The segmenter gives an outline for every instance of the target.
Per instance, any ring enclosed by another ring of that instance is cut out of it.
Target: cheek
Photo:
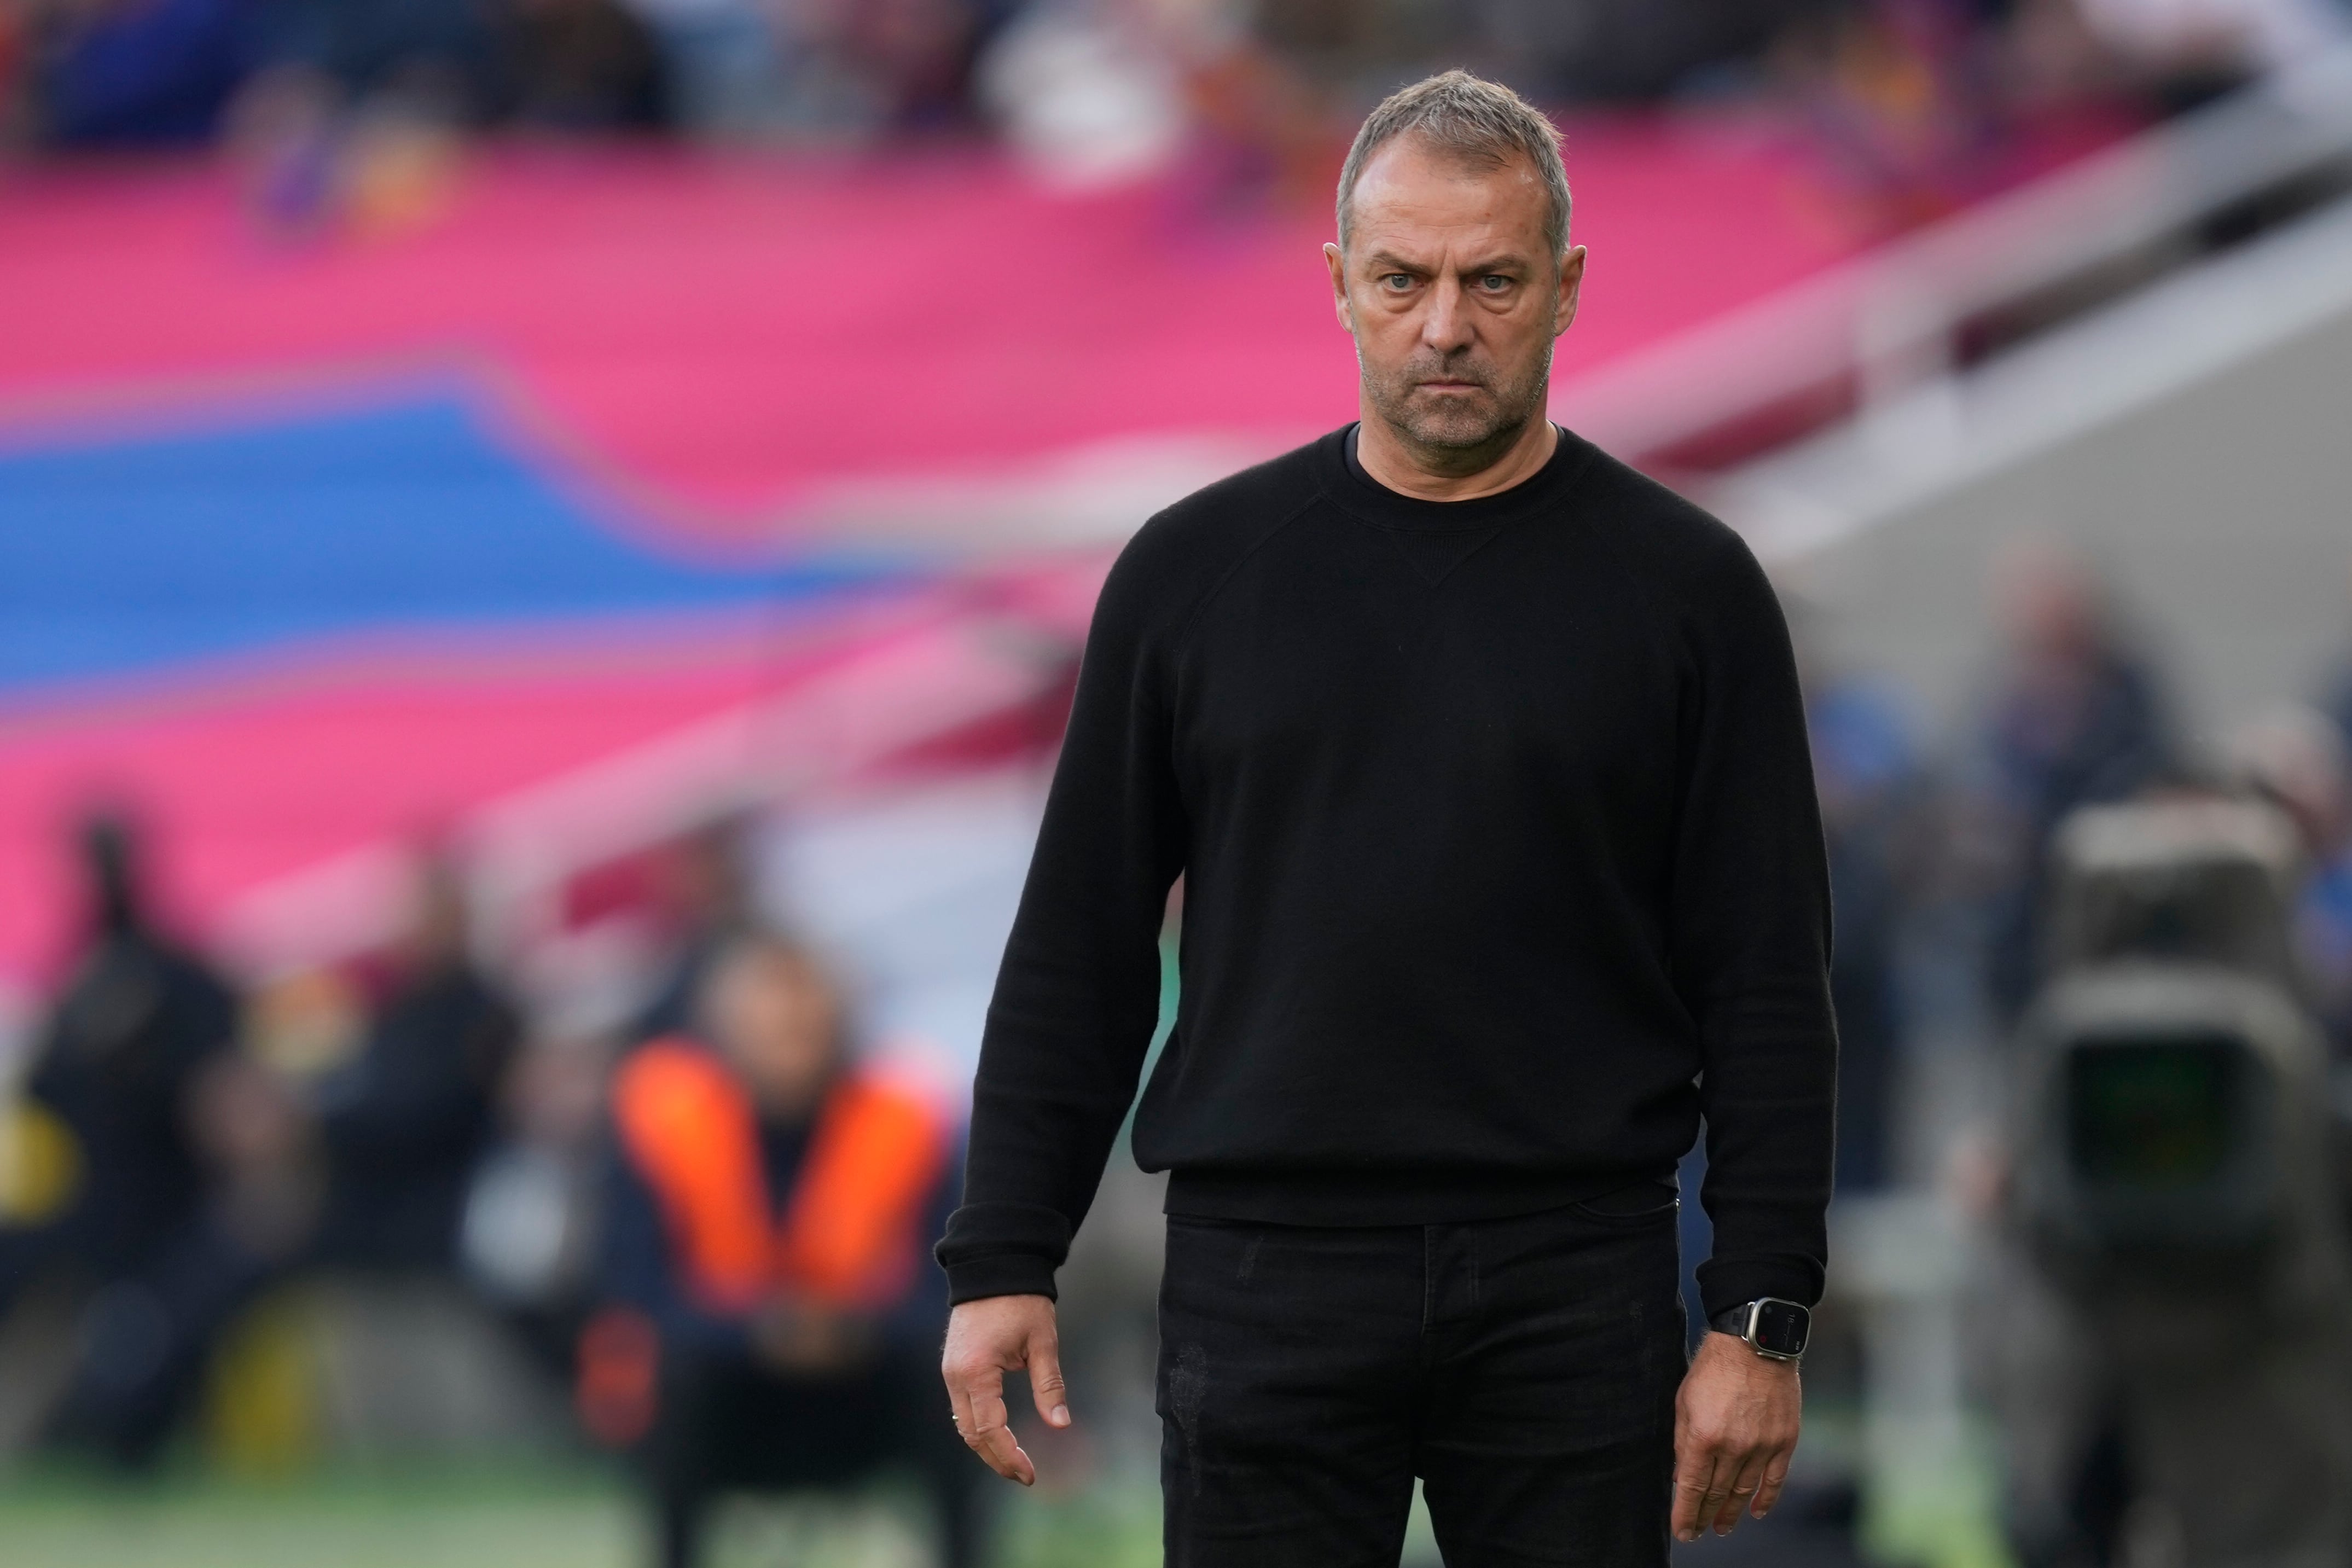
[[[1420,334],[1424,310],[1418,301],[1403,304],[1376,297],[1360,303],[1354,314],[1360,343],[1369,355],[1378,357],[1392,345],[1396,353],[1408,353]]]

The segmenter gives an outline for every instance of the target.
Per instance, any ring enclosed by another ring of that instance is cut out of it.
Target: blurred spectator
[[[1009,144],[1046,181],[1069,187],[1115,184],[1180,167],[1184,174],[1170,187],[1181,220],[1263,205],[1321,209],[1354,127],[1336,110],[1351,94],[1363,61],[1345,62],[1335,77],[1312,74],[1334,64],[1328,53],[1296,50],[1282,6],[1255,11],[1239,0],[1105,0],[1098,4],[1033,4],[996,33],[976,72],[980,97]],[[1338,17],[1342,38],[1350,27],[1344,13]]]
[[[1860,205],[1856,216],[1870,228],[1895,230],[1946,215],[1981,195],[2002,140],[1988,17],[1969,0],[1874,0],[1866,5],[1803,6],[1776,40],[1773,54],[1778,70]]]
[[[323,1262],[369,1268],[434,1270],[453,1268],[467,1184],[494,1131],[496,1099],[516,1047],[520,1026],[513,1009],[478,971],[469,955],[464,891],[451,865],[429,856],[419,862],[411,928],[399,945],[389,989],[357,1056],[321,1081],[317,1103],[329,1173],[329,1206],[319,1250]]]
[[[670,119],[679,128],[705,135],[740,135],[762,131],[773,118],[775,102],[782,90],[782,59],[769,6],[761,0],[626,0],[632,11],[654,40],[661,62]]]
[[[499,63],[495,19],[485,0],[250,0],[254,58],[268,71],[308,73],[330,83],[353,100],[389,95],[458,121],[482,118],[497,100]]]
[[[1903,1018],[1898,985],[1898,946],[1906,898],[1903,875],[1906,834],[1916,800],[1918,764],[1895,703],[1871,683],[1853,677],[1828,676],[1808,668],[1807,715],[1828,851],[1835,932],[1831,984],[1840,1040],[1836,1182],[1840,1193],[1872,1191],[1892,1181]]]
[[[708,822],[669,846],[658,860],[656,895],[675,931],[673,948],[647,1003],[627,1030],[629,1044],[694,1030],[697,1024],[695,1010],[707,969],[715,955],[748,928],[752,919],[751,869],[749,863],[753,821],[747,816],[730,815]]]
[[[1264,0],[1248,10],[1252,28],[1265,47],[1302,78],[1348,99],[1375,100],[1420,72],[1432,60],[1463,52],[1476,37],[1479,11],[1474,7],[1438,5],[1430,0],[1395,0],[1381,5],[1352,4],[1349,0]],[[1521,47],[1515,63],[1522,74],[1538,63],[1533,49]]]
[[[327,120],[345,110],[394,105],[404,114],[450,125],[509,121],[561,131],[656,126],[667,119],[667,75],[652,32],[618,0],[26,0],[0,13],[0,87],[25,78],[24,104],[10,110],[36,138],[64,147],[189,144],[210,140],[250,97],[266,107],[294,100],[318,106]]]
[[[979,96],[1012,149],[1046,180],[1071,188],[1114,184],[1157,172],[1176,157],[1187,132],[1179,80],[1208,40],[1076,7],[1036,6],[1002,31],[976,68]]]
[[[708,1500],[729,1488],[846,1485],[891,1458],[914,1466],[938,1502],[950,1568],[975,1563],[977,1488],[985,1478],[941,1414],[934,1367],[945,1315],[944,1283],[924,1254],[951,1203],[955,1174],[950,1128],[927,1098],[848,1059],[842,997],[808,953],[772,936],[742,934],[711,960],[703,986],[710,1046],[676,1036],[644,1047],[623,1064],[612,1089],[614,1142],[603,1244],[605,1309],[582,1334],[580,1410],[590,1429],[607,1441],[636,1446],[658,1516],[661,1561],[670,1568],[696,1562]]]
[[[236,1026],[236,999],[203,963],[155,930],[143,904],[135,835],[124,819],[100,816],[81,828],[79,846],[89,906],[89,940],[41,1032],[24,1091],[34,1109],[62,1133],[60,1161],[71,1173],[53,1185],[54,1213],[19,1216],[19,1226],[0,1234],[0,1308],[35,1274],[61,1268],[100,1289],[145,1268],[194,1214],[202,1184],[187,1122],[191,1085],[205,1064],[231,1043]]]
[[[65,146],[186,144],[207,140],[217,127],[222,112],[253,63],[252,40],[242,0],[33,0],[21,21],[41,132],[52,142]]]
[[[322,1193],[310,1121],[289,1084],[273,1069],[240,1053],[227,1051],[207,1061],[194,1081],[189,1122],[208,1178],[203,1205],[145,1267],[101,1289],[84,1316],[77,1370],[58,1417],[57,1436],[129,1468],[154,1462],[198,1391],[210,1354],[237,1314],[291,1262],[314,1234]]]
[[[2009,112],[2023,101],[2110,97],[2131,84],[2152,84],[2161,100],[2185,103],[2346,34],[2341,0],[1480,0],[1453,6],[1425,0],[15,0],[0,6],[0,132],[67,145],[188,143],[207,139],[249,99],[321,98],[336,119],[383,109],[446,127],[512,123],[560,131],[669,127],[720,137],[853,139],[971,126],[978,99],[1013,143],[1057,180],[1092,184],[1151,172],[1190,147],[1219,198],[1323,187],[1343,145],[1344,107],[1435,65],[1480,59],[1545,100],[1565,104],[1766,92],[1773,78],[1790,87],[1880,224],[1900,226],[1975,197],[1994,168]]]
[[[641,18],[614,0],[508,0],[502,16],[509,40],[508,110],[513,119],[527,125],[556,130],[648,129],[667,124],[670,114],[667,80],[654,37]]]
[[[1995,564],[1995,616],[2006,646],[1973,761],[1976,804],[1986,818],[1990,867],[1987,976],[1990,994],[2003,1020],[2014,1020],[2037,982],[2049,844],[2062,820],[2079,806],[2125,799],[2176,776],[2180,763],[2157,677],[2132,645],[2087,563],[2046,542],[2029,542],[2006,548]]]
[[[970,120],[972,67],[991,36],[1017,8],[1017,0],[627,0],[657,39],[674,81],[679,121],[692,131],[724,136],[808,135],[841,139],[964,124]]]
[[[545,1366],[567,1377],[590,1290],[607,1055],[598,1040],[556,1037],[535,1039],[521,1052],[509,1075],[504,1100],[507,1135],[479,1166],[467,1194],[462,1239],[467,1275],[478,1292],[502,1315]]]
[[[991,34],[1016,9],[1011,0],[795,0],[787,7],[792,47],[803,63],[803,80],[839,83],[856,119],[881,129],[936,129],[968,121],[972,67]]]
[[[1481,0],[1474,8],[1486,52],[1541,100],[1643,100],[1664,96],[1706,68],[1756,56],[1790,22],[1809,13],[1837,9],[1815,0],[1586,0],[1569,5],[1542,0]]]

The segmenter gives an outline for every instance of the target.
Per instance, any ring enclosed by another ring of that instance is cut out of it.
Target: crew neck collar
[[[1322,439],[1318,455],[1325,493],[1339,506],[1359,519],[1381,527],[1418,531],[1441,531],[1488,528],[1519,519],[1559,500],[1580,474],[1594,448],[1563,426],[1559,428],[1554,451],[1544,466],[1506,490],[1465,500],[1437,501],[1409,496],[1382,485],[1362,468],[1352,449],[1360,426],[1352,422]]]

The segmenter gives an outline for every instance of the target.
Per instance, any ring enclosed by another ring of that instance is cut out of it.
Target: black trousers
[[[1171,1216],[1160,1308],[1160,1400],[1167,1568],[1396,1568],[1418,1475],[1447,1568],[1575,1563],[1580,1568],[1661,1568],[1667,1563],[1675,1394],[1686,1364],[1673,1199],[1661,1194],[1627,1214],[1608,1201],[1500,1220],[1412,1227],[1307,1228]]]

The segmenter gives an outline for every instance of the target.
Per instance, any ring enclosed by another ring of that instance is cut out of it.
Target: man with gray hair
[[[1793,658],[1774,595],[1741,541],[1717,521],[1544,418],[1552,345],[1574,316],[1586,253],[1568,244],[1570,196],[1552,126],[1508,89],[1453,71],[1404,89],[1372,113],[1345,163],[1328,276],[1361,365],[1359,422],[1177,502],[1138,532],[1104,585],[1033,865],[992,1001],[977,1081],[964,1200],[938,1248],[956,1305],[942,1361],[958,1428],[992,1468],[1026,1484],[1035,1469],[1007,1427],[1003,1373],[1024,1369],[1042,1418],[1066,1426],[1053,1283],[1134,1093],[1158,1013],[1157,937],[1174,879],[1185,877],[1179,1013],[1133,1124],[1138,1163],[1170,1172],[1160,1375],[1167,1562],[1182,1567],[1394,1565],[1418,1476],[1448,1564],[1664,1565],[1669,1543],[1768,1510],[1781,1487],[1800,1423],[1796,1363],[1823,1276],[1834,1086],[1825,862]],[[1677,1283],[1675,1169],[1706,1121],[1715,1252],[1699,1272],[1712,1331],[1687,1361]]]

